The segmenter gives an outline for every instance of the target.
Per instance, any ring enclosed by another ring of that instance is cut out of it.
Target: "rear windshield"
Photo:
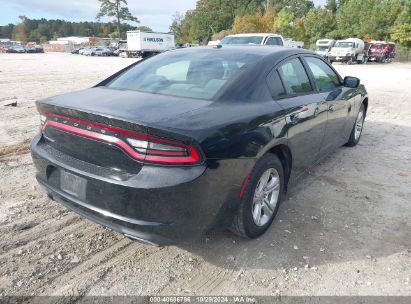
[[[223,44],[221,45],[228,44],[236,45],[255,44],[259,45],[262,43],[263,37],[261,36],[238,36],[230,37],[228,36],[221,40],[219,44]]]
[[[132,90],[151,93],[181,97],[186,97],[202,99],[212,99],[228,80],[232,78],[249,65],[259,59],[261,55],[242,53],[237,53],[221,52],[217,49],[204,52],[200,51],[196,52],[192,51],[171,51],[155,56],[140,63],[123,73],[106,86],[110,88]]]

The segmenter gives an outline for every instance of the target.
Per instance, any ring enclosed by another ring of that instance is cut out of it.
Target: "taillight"
[[[200,155],[196,148],[191,145],[172,140],[159,138],[113,127],[67,117],[52,113],[41,113],[41,129],[44,130],[49,126],[65,131],[112,144],[121,148],[132,157],[140,161],[175,164],[192,164],[199,163],[201,159]],[[47,120],[47,115],[53,118]]]
[[[179,142],[168,140],[148,136],[145,138],[126,138],[127,142],[134,148],[134,150],[140,154],[145,155],[145,160],[147,161],[167,163],[196,163],[200,161],[200,157],[196,149],[190,145],[187,145]]]

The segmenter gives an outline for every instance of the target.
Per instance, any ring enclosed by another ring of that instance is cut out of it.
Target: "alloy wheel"
[[[357,117],[355,125],[354,137],[356,141],[358,140],[361,134],[363,128],[364,120],[364,112],[361,110],[360,110]]]
[[[277,206],[281,187],[280,186],[281,181],[279,174],[277,170],[273,168],[269,168],[263,173],[258,182],[254,193],[252,211],[254,223],[258,226],[263,226],[269,222],[273,216]]]

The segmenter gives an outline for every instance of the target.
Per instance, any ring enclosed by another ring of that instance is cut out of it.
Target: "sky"
[[[29,18],[34,19],[44,18],[49,19],[62,19],[72,21],[93,21],[99,9],[99,2],[96,0],[71,0],[67,1],[49,0],[0,0],[0,25],[19,22],[18,16],[24,15]],[[168,32],[172,17],[177,11],[183,13],[188,10],[195,8],[196,0],[143,0],[128,0],[129,7],[130,11],[133,15],[138,17],[141,22],[140,24],[150,27],[155,31]],[[316,0],[313,2],[317,5],[324,4],[327,0]],[[102,19],[102,21],[110,21],[113,19]]]

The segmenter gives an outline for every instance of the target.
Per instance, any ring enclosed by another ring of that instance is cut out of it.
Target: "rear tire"
[[[240,206],[230,228],[233,233],[246,238],[256,238],[262,235],[269,227],[277,214],[279,206],[284,196],[284,173],[282,164],[278,157],[273,154],[265,154],[256,164],[250,175]]]
[[[361,104],[361,106],[354,124],[349,140],[346,144],[346,146],[351,147],[353,147],[357,145],[360,140],[362,132],[365,116],[365,108],[364,104]]]

